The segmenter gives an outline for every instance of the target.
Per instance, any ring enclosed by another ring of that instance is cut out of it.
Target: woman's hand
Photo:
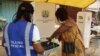
[[[51,38],[47,38],[47,39],[50,43],[52,39]]]
[[[50,44],[52,40],[50,37],[46,39],[49,41],[47,41],[48,43],[46,44]]]

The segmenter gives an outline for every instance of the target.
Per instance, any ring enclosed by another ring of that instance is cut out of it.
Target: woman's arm
[[[41,42],[33,42],[33,44],[34,48],[37,53],[43,53],[44,51],[44,49],[40,43]]]
[[[69,26],[63,25],[62,25],[50,36],[50,40],[54,38],[58,38],[57,39],[61,36],[61,34],[67,30],[68,28],[69,30]]]
[[[36,25],[35,27],[34,25],[33,36],[32,40],[34,49],[37,53],[43,53],[44,51],[44,49],[41,44],[40,40],[40,36],[39,31]]]

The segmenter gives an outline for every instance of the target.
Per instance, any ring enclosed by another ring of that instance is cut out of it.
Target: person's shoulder
[[[11,23],[7,23],[4,25],[4,29],[9,27],[10,24],[11,26]]]
[[[32,25],[37,25],[31,22],[26,22]]]
[[[68,29],[68,30],[73,27],[72,25],[64,24],[62,24],[62,26]]]
[[[60,28],[61,30],[62,32],[62,30],[65,31],[69,32],[71,30],[72,26],[70,26],[67,24],[61,24]]]
[[[13,23],[6,23],[5,26],[12,24]]]
[[[37,27],[36,24],[29,22],[27,23],[30,23],[34,28],[35,29],[39,28]]]

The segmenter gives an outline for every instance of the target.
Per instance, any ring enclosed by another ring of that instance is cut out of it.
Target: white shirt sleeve
[[[33,34],[32,41],[36,41],[40,40],[40,36],[39,31],[36,25],[34,25]]]

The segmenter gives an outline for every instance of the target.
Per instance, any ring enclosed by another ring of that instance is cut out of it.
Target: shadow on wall
[[[65,7],[68,13],[68,15],[74,19],[75,19],[75,22],[77,18],[77,14],[80,10],[81,11],[83,10],[80,8],[72,7],[68,6],[60,5],[60,7]]]

